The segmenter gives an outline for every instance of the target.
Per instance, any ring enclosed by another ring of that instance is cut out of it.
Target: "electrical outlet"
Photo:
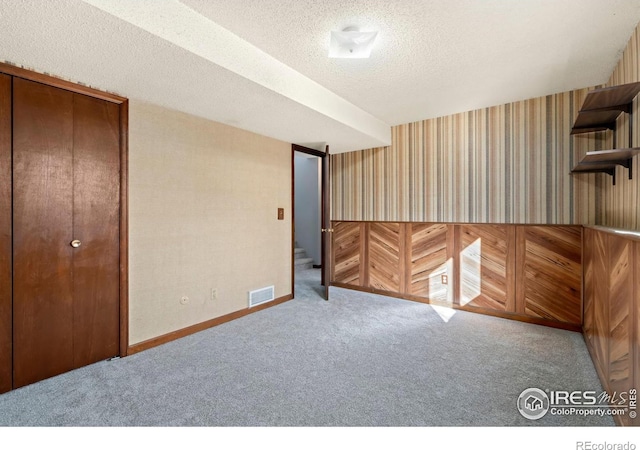
[[[443,285],[447,285],[448,283],[448,275],[446,274],[442,274],[441,277],[441,282]]]
[[[183,296],[180,300],[180,303],[183,305],[185,305],[189,303],[189,298],[187,296]]]
[[[211,300],[213,301],[217,300],[217,289],[213,288],[211,290]]]

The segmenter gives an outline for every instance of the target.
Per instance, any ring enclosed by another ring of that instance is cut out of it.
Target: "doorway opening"
[[[292,149],[293,191],[293,218],[292,231],[293,252],[292,289],[295,297],[302,298],[310,298],[327,299],[328,290],[325,285],[325,251],[326,243],[323,237],[326,196],[322,194],[326,186],[325,172],[326,168],[325,159],[328,153],[293,144]]]

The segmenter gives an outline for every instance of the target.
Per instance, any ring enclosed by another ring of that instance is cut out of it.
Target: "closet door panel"
[[[73,251],[74,343],[74,364],[79,367],[119,354],[119,181],[120,167],[119,144],[119,107],[115,104],[76,93],[74,100],[74,238],[81,241],[81,246]]]
[[[12,240],[11,207],[11,102],[11,76],[0,75],[0,394],[12,389]]]
[[[73,369],[73,340],[71,323],[73,315],[72,248],[69,244],[73,238],[72,194],[73,166],[73,94],[63,90],[14,77],[13,104],[13,223],[14,236],[13,255],[13,301],[14,389],[21,386]]]

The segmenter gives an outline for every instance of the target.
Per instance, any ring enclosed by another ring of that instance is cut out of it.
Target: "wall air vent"
[[[261,304],[270,301],[274,300],[274,286],[270,286],[256,290],[254,290],[249,292],[249,306],[250,308]]]

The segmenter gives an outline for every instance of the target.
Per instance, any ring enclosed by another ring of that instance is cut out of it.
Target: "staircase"
[[[313,268],[313,259],[308,257],[304,248],[298,247],[296,242],[296,246],[294,250],[295,258],[294,262],[296,271],[300,270],[304,270]]]

